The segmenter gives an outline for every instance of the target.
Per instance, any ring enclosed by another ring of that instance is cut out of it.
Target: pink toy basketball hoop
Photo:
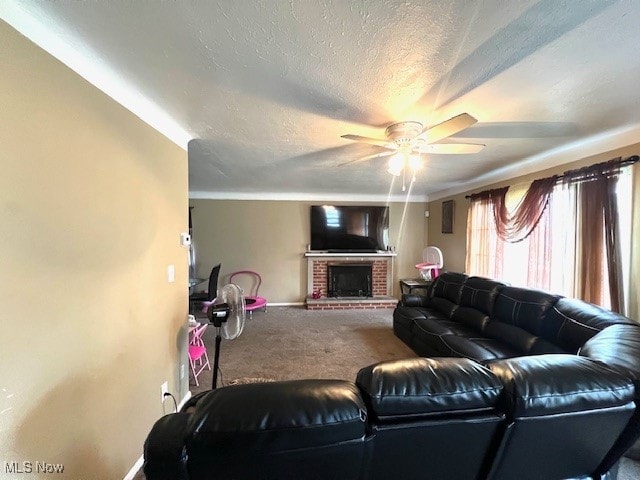
[[[428,281],[436,278],[439,274],[439,265],[426,262],[415,264],[415,268],[419,270],[420,275],[423,279]]]
[[[423,262],[416,264],[415,268],[419,270],[420,276],[423,280],[429,281],[434,279],[438,276],[440,271],[443,267],[443,257],[442,252],[438,247],[432,246],[427,246],[422,253],[422,258]]]

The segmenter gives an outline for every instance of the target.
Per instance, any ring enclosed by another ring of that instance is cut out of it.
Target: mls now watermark
[[[18,462],[16,461],[10,462],[4,461],[4,472],[14,474],[28,474],[32,473],[59,474],[63,473],[64,469],[64,465],[60,464],[55,464],[42,461],[34,461],[36,462],[26,461]]]

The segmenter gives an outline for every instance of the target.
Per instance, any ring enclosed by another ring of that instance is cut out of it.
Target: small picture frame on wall
[[[442,202],[442,227],[441,232],[444,233],[449,234],[453,233],[454,209],[454,200],[450,200]]]

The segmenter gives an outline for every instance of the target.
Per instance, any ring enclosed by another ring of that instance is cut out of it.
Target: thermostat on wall
[[[181,240],[181,245],[187,247],[191,245],[191,235],[188,233],[183,232],[183,233],[180,234]]]

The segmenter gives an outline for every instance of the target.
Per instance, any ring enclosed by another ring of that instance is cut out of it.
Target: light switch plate
[[[175,282],[175,265],[171,264],[172,265],[168,265],[167,270],[167,280],[170,284],[171,283]]]

